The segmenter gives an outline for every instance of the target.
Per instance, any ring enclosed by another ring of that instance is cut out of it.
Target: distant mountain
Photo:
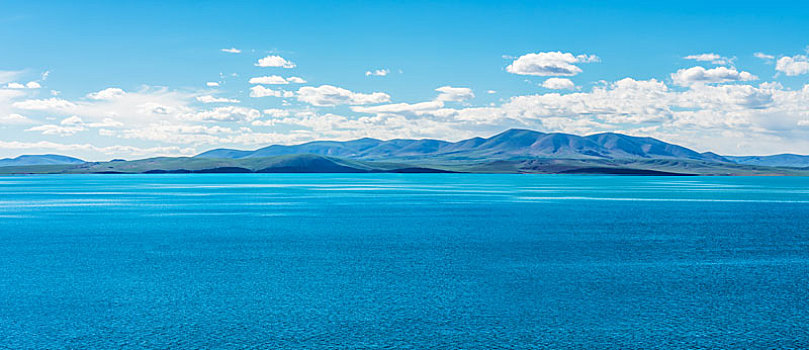
[[[596,159],[532,158],[504,160],[455,160],[426,157],[390,162],[360,160],[307,154],[296,154],[268,157],[242,158],[238,159],[218,158],[163,157],[129,161],[92,162],[76,164],[15,166],[0,167],[0,174],[147,174],[228,173],[438,173],[443,172],[466,173],[501,173],[580,174],[647,175],[809,175],[809,169],[778,168],[699,160],[683,159]]]
[[[322,156],[310,154],[299,154],[269,157],[234,159],[222,158],[159,157],[130,161],[91,162],[75,164],[17,166],[0,167],[0,174],[61,174],[84,173],[113,174],[136,174],[140,173],[153,174],[214,173],[428,173],[455,172],[451,170],[423,167],[418,165],[383,162],[370,162]]]
[[[809,167],[809,156],[804,155],[786,154],[777,154],[779,155],[763,156],[725,156],[725,158],[738,164],[763,166],[786,167],[796,167],[800,168]]]
[[[701,153],[652,138],[609,133],[581,136],[558,133],[544,133],[528,130],[513,129],[488,138],[473,138],[456,142],[427,139],[418,140],[398,139],[386,141],[368,138],[342,142],[336,141],[318,141],[289,146],[274,145],[252,151],[225,149],[212,150],[193,157],[161,157],[129,161],[115,160],[108,162],[84,162],[75,158],[51,155],[41,156],[24,156],[11,160],[0,160],[0,174],[65,174],[88,173],[121,174],[248,173],[433,173],[438,172],[479,173],[596,174],[627,175],[809,175],[809,156],[783,155],[763,157],[724,157],[711,152]]]
[[[83,160],[76,158],[65,156],[49,154],[45,155],[24,155],[14,158],[10,158],[0,159],[0,167],[9,166],[18,166],[43,165],[79,164],[85,163]]]
[[[475,138],[454,142],[426,139],[418,140],[398,139],[387,141],[367,138],[344,142],[334,141],[318,141],[289,146],[281,145],[273,145],[253,151],[218,149],[199,154],[196,158],[229,158],[236,159],[296,154],[308,154],[364,160],[381,160],[435,157],[460,160],[489,159],[561,158],[570,159],[687,159],[717,162],[728,162],[723,157],[710,153],[701,154],[690,149],[647,137],[636,137],[613,133],[605,133],[586,136],[581,136],[559,133],[544,133],[528,130],[512,129],[488,138]]]

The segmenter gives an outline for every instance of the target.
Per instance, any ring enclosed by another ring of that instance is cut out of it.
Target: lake
[[[543,348],[694,348],[808,347],[809,339],[809,177],[664,177],[541,175],[400,174],[199,174],[195,175],[77,175],[0,177],[0,348]]]

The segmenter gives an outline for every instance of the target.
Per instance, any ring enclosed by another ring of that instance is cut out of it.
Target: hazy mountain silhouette
[[[41,165],[50,165],[73,164],[80,164],[85,162],[80,159],[66,156],[50,154],[45,155],[24,155],[14,158],[10,158],[0,159],[0,167],[5,166],[18,166]]]
[[[613,133],[606,133],[584,136],[559,133],[544,133],[528,130],[512,129],[488,138],[475,138],[454,142],[426,139],[417,140],[399,139],[384,141],[368,138],[342,142],[336,141],[317,141],[296,145],[273,145],[253,151],[246,151],[227,149],[216,149],[197,155],[198,158],[230,158],[235,159],[297,154],[313,154],[336,157],[367,160],[400,159],[423,157],[446,157],[458,159],[508,159],[531,158],[602,159],[687,159],[724,162],[729,160],[711,153],[702,154],[684,147],[668,143],[650,137],[637,137]]]

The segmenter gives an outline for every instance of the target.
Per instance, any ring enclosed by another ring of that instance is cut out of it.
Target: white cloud
[[[423,114],[420,112],[435,111],[443,107],[444,105],[443,101],[435,100],[436,101],[431,101],[415,103],[400,103],[366,107],[367,106],[357,106],[351,107],[352,111],[360,113],[377,114],[409,114],[418,115]]]
[[[541,86],[548,89],[561,90],[567,90],[574,89],[575,85],[570,79],[562,78],[549,78],[543,82]]]
[[[297,66],[294,63],[287,60],[280,56],[274,55],[269,55],[259,60],[255,65],[259,67],[274,67],[289,68],[293,68]]]
[[[211,87],[217,87],[221,85],[217,82],[206,82],[206,86]]]
[[[119,128],[125,126],[122,122],[115,120],[111,118],[104,118],[103,120],[99,122],[95,122],[86,124],[88,126],[94,128]]]
[[[54,97],[46,99],[32,99],[17,101],[11,104],[12,108],[16,110],[36,111],[43,116],[70,116],[75,115],[91,122],[99,122],[106,118],[112,118],[120,121],[128,125],[144,125],[154,120],[171,118],[194,110],[195,94],[174,92],[164,88],[155,89],[146,87],[139,91],[128,92],[115,88],[105,89],[98,92],[88,94],[86,99],[71,101]]]
[[[242,51],[236,48],[232,47],[233,48],[227,48],[221,49],[222,52],[238,54],[238,53],[242,53],[240,52]]]
[[[14,82],[9,82],[6,86],[6,88],[11,89],[36,89],[41,88],[41,86],[38,82],[34,81],[31,81],[25,84]]]
[[[759,78],[746,71],[738,71],[734,68],[720,67],[709,69],[700,66],[696,66],[691,68],[678,70],[677,72],[671,74],[671,78],[676,85],[683,86],[689,86],[695,84],[707,84],[740,81],[749,81],[758,79]]]
[[[14,113],[12,113],[4,116],[0,116],[0,125],[20,125],[33,124],[34,121],[22,115]]]
[[[84,123],[80,117],[76,116],[72,116],[62,120],[59,125],[51,124],[46,124],[32,127],[25,130],[28,131],[40,132],[44,135],[48,135],[71,136],[86,129]]]
[[[582,70],[574,63],[583,63],[598,62],[599,58],[594,55],[574,55],[570,53],[554,52],[541,52],[539,53],[531,53],[521,56],[512,62],[506,69],[510,73],[521,75],[546,76],[573,76],[579,74]]]
[[[205,96],[200,96],[196,97],[197,100],[203,103],[239,103],[240,101],[236,99],[220,98],[215,97],[211,95],[203,95]]]
[[[388,69],[375,69],[377,70],[372,70],[366,71],[365,75],[368,76],[387,76],[390,72],[390,70]]]
[[[435,91],[441,92],[436,99],[437,101],[448,102],[450,101],[459,102],[471,99],[473,99],[475,96],[471,88],[462,88],[447,86],[436,88]]]
[[[266,109],[262,112],[266,115],[268,115],[272,117],[277,118],[285,117],[290,115],[290,111],[289,110],[281,109]]]
[[[495,94],[498,92],[494,90],[488,90],[487,93],[490,94]]]
[[[694,60],[704,62],[710,62],[719,65],[723,65],[731,63],[734,60],[714,53],[704,53],[701,54],[685,56],[684,59],[690,60]]]
[[[297,100],[316,106],[355,105],[373,104],[382,103],[390,101],[390,97],[387,93],[377,92],[366,94],[353,92],[349,90],[329,85],[322,85],[318,87],[313,87],[309,86],[300,88],[297,92]]]
[[[773,60],[775,57],[772,55],[766,54],[761,52],[757,52],[753,54],[755,55],[754,56],[760,59],[766,60],[769,61]]]
[[[294,96],[294,93],[290,91],[278,90],[273,90],[260,85],[250,87],[250,92],[249,96],[254,98],[267,97],[283,97],[285,98]]]
[[[76,116],[72,116],[62,120],[59,125],[68,126],[73,126],[84,125],[84,122],[80,117]]]
[[[116,99],[122,97],[126,94],[125,91],[119,88],[108,88],[103,90],[96,92],[88,94],[87,98],[94,100],[111,100]]]
[[[805,55],[797,55],[790,57],[782,57],[777,60],[775,69],[780,72],[784,73],[788,76],[793,76],[805,74],[809,73],[809,58]]]
[[[249,79],[249,84],[265,84],[269,85],[278,84],[288,84],[287,80],[280,76],[275,75],[271,76],[256,77]]]
[[[285,78],[277,75],[268,76],[256,77],[249,79],[249,83],[252,84],[278,85],[293,83],[306,83],[306,81],[299,77],[293,77]]]
[[[234,129],[215,125],[201,125],[177,124],[165,122],[155,123],[141,128],[124,130],[120,136],[126,139],[136,139],[169,143],[176,144],[210,144],[219,142],[222,138],[235,133],[239,131]]]
[[[15,108],[27,110],[53,110],[62,111],[69,110],[76,107],[76,104],[66,100],[57,98],[49,98],[47,99],[38,99],[26,100],[12,103],[14,104],[11,105]]]
[[[235,106],[228,106],[224,107],[220,107],[209,110],[185,114],[180,116],[181,119],[200,121],[211,121],[230,122],[251,121],[260,118],[261,112],[255,109]]]

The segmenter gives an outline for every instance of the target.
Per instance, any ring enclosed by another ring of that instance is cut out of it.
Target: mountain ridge
[[[524,129],[510,129],[488,138],[477,137],[454,142],[430,139],[395,139],[386,141],[368,138],[346,141],[314,141],[296,145],[272,145],[251,151],[228,149],[216,149],[197,154],[194,158],[241,158],[264,157],[291,154],[313,154],[363,160],[404,159],[412,157],[435,157],[465,159],[512,159],[541,157],[546,158],[593,159],[687,159],[711,161],[730,162],[726,159],[713,153],[699,153],[687,148],[648,137],[638,137],[615,133],[602,133],[584,136],[561,133],[545,133]]]
[[[583,136],[561,133],[545,133],[523,129],[510,129],[487,138],[476,137],[455,142],[431,139],[402,139],[384,140],[365,138],[347,141],[314,141],[296,145],[272,145],[254,150],[216,149],[204,152],[192,157],[159,157],[128,161],[86,162],[76,158],[55,155],[27,156],[3,160],[12,165],[0,166],[0,174],[22,174],[97,173],[111,174],[234,173],[423,173],[446,172],[475,173],[601,174],[634,175],[809,175],[809,167],[790,167],[782,165],[786,162],[809,161],[809,156],[787,155],[759,157],[726,157],[710,152],[700,153],[685,147],[648,137],[638,137],[615,133],[602,133]]]
[[[67,156],[52,154],[45,154],[43,155],[23,155],[13,158],[8,158],[0,159],[0,167],[7,166],[21,166],[44,165],[78,164],[85,163],[85,161],[77,158]]]

